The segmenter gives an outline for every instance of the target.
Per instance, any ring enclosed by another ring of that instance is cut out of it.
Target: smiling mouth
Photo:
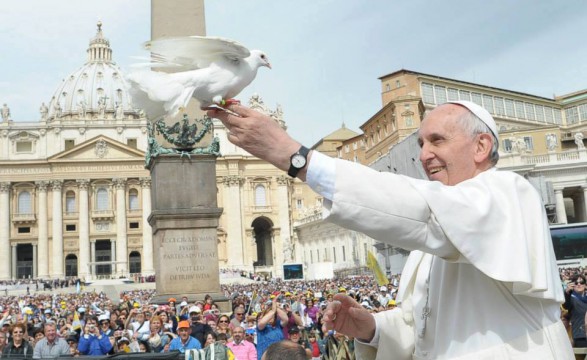
[[[436,167],[432,168],[429,168],[429,172],[432,176],[433,175],[445,169],[443,168],[445,167]]]

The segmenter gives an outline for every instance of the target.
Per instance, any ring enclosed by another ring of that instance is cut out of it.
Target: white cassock
[[[527,180],[515,173],[491,169],[455,186],[446,186],[438,182],[426,181],[388,173],[382,173],[354,163],[332,159],[314,151],[308,170],[307,183],[325,197],[324,206],[327,220],[347,228],[362,232],[374,239],[413,251],[403,271],[398,298],[400,303],[409,281],[416,276],[411,300],[415,329],[415,348],[412,359],[532,359],[574,359],[572,348],[560,318],[560,305],[564,300],[547,221],[540,196]],[[393,359],[396,336],[390,311],[375,314],[377,329],[371,344],[356,343],[357,359]],[[423,316],[427,307],[429,315]]]

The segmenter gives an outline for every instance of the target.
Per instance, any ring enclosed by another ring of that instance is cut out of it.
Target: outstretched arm
[[[267,161],[282,170],[287,171],[290,165],[290,157],[299,150],[301,144],[289,136],[285,130],[281,128],[277,122],[270,117],[242,105],[232,105],[228,107],[229,112],[218,110],[212,110],[208,111],[208,116],[219,119],[229,131],[228,136],[228,140],[234,144],[242,148],[253,155]],[[306,177],[307,166],[298,173],[297,177],[304,181]],[[308,163],[309,163],[312,153],[308,154]]]

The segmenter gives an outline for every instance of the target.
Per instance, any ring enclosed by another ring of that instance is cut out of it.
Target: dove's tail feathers
[[[186,107],[194,91],[194,87],[185,87],[173,80],[172,74],[147,70],[132,72],[126,76],[130,86],[129,89],[134,104],[139,108],[144,110],[151,121],[162,117],[166,115],[175,115],[178,111],[180,107]]]

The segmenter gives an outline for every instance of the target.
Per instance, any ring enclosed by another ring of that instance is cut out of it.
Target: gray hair
[[[485,123],[474,114],[470,111],[466,111],[465,113],[456,120],[460,127],[467,133],[471,136],[475,136],[478,134],[487,133],[491,135],[492,139],[492,147],[489,159],[492,165],[495,166],[499,159],[499,155],[498,151],[499,147],[499,142],[495,135]]]

